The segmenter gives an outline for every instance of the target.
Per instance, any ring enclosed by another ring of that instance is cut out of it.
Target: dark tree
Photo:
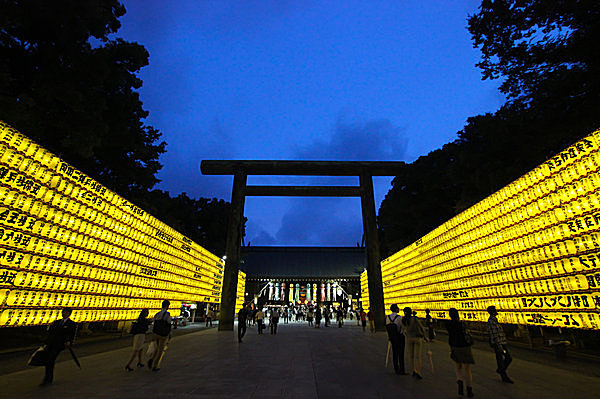
[[[413,242],[445,221],[478,202],[600,126],[600,52],[596,49],[600,38],[600,2],[567,0],[548,1],[536,0],[483,0],[478,12],[469,18],[469,28],[476,46],[482,50],[482,60],[478,65],[482,70],[484,79],[504,79],[500,90],[507,95],[507,103],[495,113],[471,117],[455,141],[407,166],[405,172],[394,179],[392,188],[382,203],[379,213],[379,223],[383,248],[390,254]]]
[[[120,26],[119,17],[125,14],[125,8],[117,0],[69,0],[49,1],[41,0],[19,1],[1,0],[0,5],[0,118],[107,186],[126,197],[151,188],[159,181],[154,175],[161,167],[157,158],[165,149],[165,142],[158,143],[161,134],[155,129],[142,123],[147,114],[143,108],[137,91],[143,83],[136,75],[142,67],[148,64],[148,53],[142,45],[111,38]]]

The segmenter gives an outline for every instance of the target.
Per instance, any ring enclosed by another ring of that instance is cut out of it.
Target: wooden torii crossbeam
[[[374,314],[376,327],[379,331],[385,329],[383,291],[380,264],[380,254],[377,230],[372,176],[396,176],[405,165],[404,162],[329,161],[231,160],[203,160],[201,164],[201,172],[205,175],[234,175],[228,233],[226,244],[226,261],[224,273],[219,322],[219,330],[233,330],[238,273],[241,257],[241,234],[245,200],[245,196],[300,196],[323,197],[360,197],[367,255],[367,265],[370,307]],[[247,186],[247,175],[339,176],[359,176],[360,186]]]

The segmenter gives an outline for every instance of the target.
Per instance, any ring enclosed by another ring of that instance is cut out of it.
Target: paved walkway
[[[277,335],[256,335],[256,328],[250,328],[244,342],[239,345],[232,332],[220,332],[210,329],[173,338],[160,371],[153,373],[144,368],[130,373],[123,370],[130,349],[124,348],[81,357],[82,370],[77,369],[66,353],[62,353],[56,368],[54,385],[46,387],[37,387],[43,376],[43,368],[33,368],[0,376],[0,398],[263,398],[328,398],[457,398],[453,364],[448,355],[448,346],[440,341],[432,344],[435,373],[430,370],[426,355],[423,356],[423,380],[418,381],[409,376],[396,376],[392,369],[384,367],[387,339],[385,333],[365,333],[351,321],[341,329],[335,327],[312,329],[303,324],[281,324]],[[477,344],[474,351],[477,363],[474,368],[474,391],[477,398],[534,398],[555,399],[600,397],[600,378],[593,372],[577,372],[572,367],[562,368],[559,363],[526,360],[516,356],[509,371],[516,383],[512,385],[502,383],[494,372],[495,364],[493,353],[483,344]]]

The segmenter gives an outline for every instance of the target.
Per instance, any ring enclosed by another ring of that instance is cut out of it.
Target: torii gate
[[[370,308],[374,313],[376,328],[380,330],[384,329],[384,309],[379,244],[377,234],[376,216],[372,176],[396,176],[405,163],[403,162],[321,161],[289,161],[267,160],[260,161],[238,160],[203,160],[201,164],[201,172],[205,175],[234,175],[226,250],[226,261],[223,282],[219,323],[219,330],[233,330],[238,271],[241,259],[241,243],[242,223],[246,196],[300,196],[323,197],[360,197],[364,232],[367,252],[367,266],[369,290]],[[359,176],[360,186],[267,186],[247,185],[247,175],[288,175],[311,176]]]

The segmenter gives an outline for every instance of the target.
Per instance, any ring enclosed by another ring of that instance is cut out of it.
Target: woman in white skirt
[[[129,360],[125,368],[128,371],[133,371],[133,368],[129,367],[137,355],[138,358],[137,367],[144,367],[144,364],[142,362],[142,354],[144,346],[146,333],[151,322],[151,319],[148,319],[149,311],[148,309],[143,309],[137,319],[132,325],[131,329],[131,333],[133,336],[133,350]]]

